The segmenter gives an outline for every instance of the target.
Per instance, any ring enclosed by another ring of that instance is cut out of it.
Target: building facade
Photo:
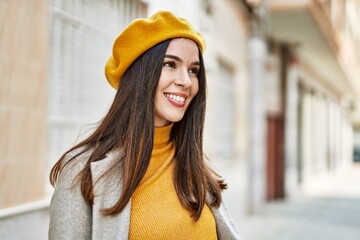
[[[355,122],[352,116],[354,111],[351,107],[352,103],[357,101],[360,92],[358,79],[360,59],[358,43],[359,35],[357,30],[359,26],[359,18],[357,14],[360,9],[358,1],[340,1],[334,0],[322,1],[318,0],[308,1],[294,1],[290,2],[278,0],[269,1],[269,19],[272,37],[276,39],[281,46],[285,46],[285,60],[283,51],[279,54],[284,69],[279,69],[282,83],[284,118],[284,162],[283,182],[284,190],[288,195],[301,189],[305,191],[311,189],[312,182],[324,179],[328,175],[351,164],[353,157],[353,127]]]

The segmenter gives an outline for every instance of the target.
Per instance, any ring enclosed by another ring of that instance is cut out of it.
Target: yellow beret
[[[122,76],[129,66],[143,53],[157,44],[168,39],[177,38],[181,37],[190,39],[196,42],[201,52],[205,51],[205,42],[201,33],[197,32],[186,19],[178,17],[167,11],[160,11],[146,19],[135,19],[116,39],[113,46],[112,56],[110,57],[105,66],[105,74],[108,81],[111,86],[116,89],[118,88]]]

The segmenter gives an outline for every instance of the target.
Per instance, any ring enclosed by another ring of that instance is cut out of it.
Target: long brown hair
[[[94,198],[90,164],[95,161],[100,161],[111,151],[117,149],[121,150],[121,156],[115,159],[114,166],[122,164],[122,172],[109,170],[101,176],[106,177],[112,174],[122,174],[122,192],[120,198],[114,206],[102,210],[105,215],[115,215],[123,210],[146,172],[152,154],[154,134],[154,99],[163,64],[164,56],[171,39],[156,45],[137,58],[124,74],[110,109],[93,133],[87,138],[64,153],[51,170],[50,175],[50,182],[54,187],[60,173],[64,167],[63,160],[66,155],[76,149],[82,149],[69,160],[70,162],[86,152],[91,152],[85,165],[79,175],[79,181],[74,184],[80,184],[83,197],[89,204],[93,204]],[[190,104],[182,120],[173,124],[171,135],[175,143],[175,158],[174,185],[182,206],[190,210],[195,220],[199,219],[206,200],[206,194],[209,193],[211,197],[211,206],[218,207],[222,201],[221,190],[226,188],[226,185],[220,177],[206,165],[203,150],[203,133],[206,102],[206,81],[205,70],[202,56],[199,50],[200,70],[198,74],[199,88],[198,92]]]

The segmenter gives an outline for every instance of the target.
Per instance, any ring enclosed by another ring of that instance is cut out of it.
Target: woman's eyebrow
[[[179,57],[175,55],[166,54],[165,57],[166,58],[170,58],[175,60],[181,63],[183,63],[183,60]],[[200,67],[200,62],[198,61],[194,61],[196,62],[191,63],[191,65],[199,65]]]
[[[183,62],[181,58],[177,56],[173,55],[166,54],[165,57],[165,58],[169,58],[173,59],[182,63]]]

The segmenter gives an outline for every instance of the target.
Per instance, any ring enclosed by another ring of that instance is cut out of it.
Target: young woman
[[[148,19],[138,19],[131,23],[119,36],[114,43],[112,55],[106,65],[105,72],[108,81],[117,91],[115,98],[108,112],[94,132],[89,137],[66,152],[51,170],[50,179],[55,188],[50,207],[50,218],[49,239],[239,239],[223,207],[221,193],[226,186],[222,179],[206,165],[203,152],[203,132],[206,97],[206,83],[204,63],[202,56],[205,46],[202,36],[184,19],[176,17],[170,12],[160,11]]]

